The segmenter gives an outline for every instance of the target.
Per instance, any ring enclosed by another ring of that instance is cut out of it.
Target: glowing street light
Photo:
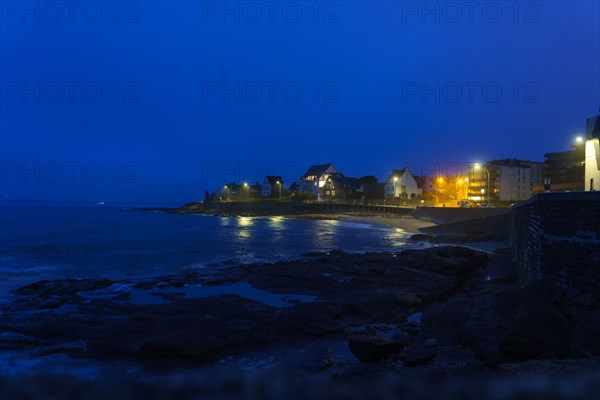
[[[279,200],[281,200],[282,196],[282,186],[280,181],[277,181],[277,183],[279,186]]]
[[[456,193],[458,197],[463,198],[467,198],[468,196],[468,178],[464,178],[460,177],[456,182]],[[463,183],[467,183],[464,186]]]
[[[243,185],[246,188],[247,192],[247,198],[249,198],[249,188],[248,183],[244,182]]]
[[[396,194],[396,184],[398,180],[398,177],[396,176],[394,176],[393,179],[394,184],[393,189],[393,194],[392,198],[395,198]]]
[[[227,192],[227,196],[226,198],[228,202],[229,200],[229,189],[228,185],[225,185],[224,188]]]
[[[584,140],[582,136],[577,136],[576,139],[575,138],[577,144],[580,144],[584,142]]]

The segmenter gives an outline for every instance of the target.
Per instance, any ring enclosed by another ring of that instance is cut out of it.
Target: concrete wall
[[[599,289],[600,267],[600,192],[573,192],[571,193],[542,193],[513,208],[509,238],[518,268],[522,285],[527,286],[539,280],[548,278],[565,286]]]
[[[184,212],[202,212],[210,214],[227,215],[257,216],[294,215],[322,213],[339,213],[348,212],[382,214],[396,214],[405,215],[414,212],[414,208],[410,207],[383,206],[375,205],[347,204],[340,204],[332,202],[311,202],[307,203],[301,202],[275,201],[257,201],[235,202],[211,203],[190,205],[181,209]]]
[[[436,223],[437,224],[446,224],[459,222],[478,219],[507,214],[511,212],[511,208],[480,208],[432,207],[418,207],[416,211],[413,214],[414,217],[420,219]]]

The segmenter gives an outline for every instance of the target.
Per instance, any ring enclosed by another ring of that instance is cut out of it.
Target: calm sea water
[[[0,208],[0,296],[5,297],[10,289],[44,279],[83,278],[88,277],[117,278],[148,277],[197,268],[216,268],[220,264],[242,263],[290,259],[306,252],[339,249],[351,252],[397,250],[406,244],[409,232],[385,227],[331,220],[297,220],[278,217],[218,217],[195,215],[175,215],[158,212],[121,211],[121,207],[103,206],[74,206],[3,204]]]

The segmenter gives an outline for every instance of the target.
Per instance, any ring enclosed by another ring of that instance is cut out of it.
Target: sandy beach
[[[302,219],[327,219],[342,220],[352,222],[379,225],[384,225],[390,227],[402,229],[412,233],[419,233],[420,229],[437,225],[431,222],[418,219],[411,216],[403,215],[382,215],[355,213],[339,213],[337,214],[309,214],[293,216],[288,216],[285,218]]]

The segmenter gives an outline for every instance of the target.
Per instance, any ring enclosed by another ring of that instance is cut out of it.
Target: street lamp
[[[228,185],[225,185],[224,188],[227,192],[227,196],[226,198],[228,202],[229,200],[229,189]]]
[[[396,176],[394,176],[393,179],[394,184],[393,189],[393,194],[392,198],[395,198],[396,194],[396,184],[398,180],[398,177]]]
[[[247,189],[247,198],[249,198],[249,188],[248,183],[244,182],[243,186]]]
[[[475,163],[474,165],[474,169],[482,168],[482,170],[486,172],[487,178],[487,204],[489,207],[490,195],[490,174],[488,169],[484,166],[483,166],[479,163]],[[484,192],[482,188],[482,190],[482,195]]]
[[[441,176],[436,179],[437,184],[435,188],[436,190],[436,204],[438,204],[443,201],[443,206],[445,207],[445,189],[443,188],[444,180]]]
[[[582,136],[577,136],[576,138],[576,142],[577,144],[581,144],[585,141],[584,140]]]
[[[277,183],[279,186],[279,200],[281,200],[282,196],[282,186],[280,181],[277,181]]]

